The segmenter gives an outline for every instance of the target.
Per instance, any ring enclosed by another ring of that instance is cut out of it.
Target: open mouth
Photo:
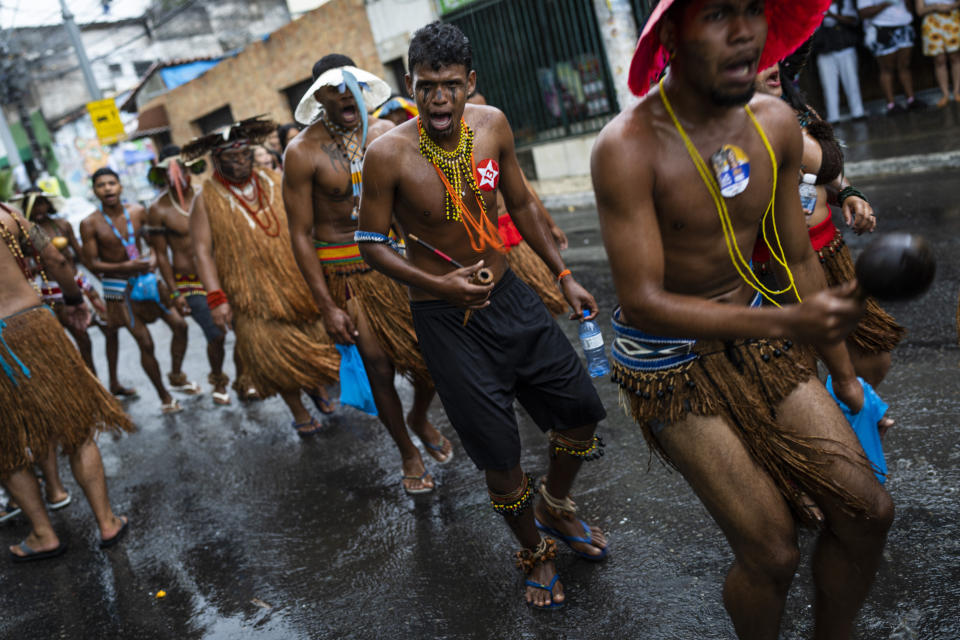
[[[436,131],[445,131],[449,129],[452,123],[452,114],[448,112],[438,112],[434,113],[430,113],[429,120],[432,129]]]
[[[728,80],[733,82],[752,83],[756,75],[757,71],[756,67],[758,61],[757,56],[752,55],[747,57],[742,56],[733,62],[723,67],[722,72],[723,76]]]
[[[770,88],[775,89],[780,88],[781,84],[780,75],[778,70],[772,73],[766,80],[766,85]]]
[[[341,111],[341,117],[345,124],[351,124],[357,121],[359,117],[359,110],[355,104],[349,104],[351,105],[344,106]]]

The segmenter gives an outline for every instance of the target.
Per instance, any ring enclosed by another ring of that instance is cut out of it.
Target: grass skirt
[[[16,384],[0,369],[0,477],[29,466],[51,447],[60,444],[66,454],[73,453],[96,433],[107,431],[134,431],[133,425],[117,401],[85,366],[76,348],[50,310],[44,307],[37,307],[3,319],[2,337],[6,346],[0,343],[0,356],[11,368]],[[31,373],[28,378],[13,358],[11,351]]]
[[[817,439],[786,432],[778,426],[775,408],[801,383],[816,375],[808,366],[806,350],[792,346],[788,341],[753,340],[745,342],[698,341],[693,350],[700,356],[691,362],[666,370],[646,372],[629,369],[614,360],[612,377],[620,386],[620,401],[640,426],[650,448],[664,461],[673,464],[655,437],[651,422],[669,425],[682,421],[688,413],[700,416],[722,416],[734,429],[755,461],[765,469],[795,513],[802,519],[805,515],[800,489],[837,496],[850,512],[864,512],[867,506],[830,477],[825,462],[816,460],[814,455],[822,452]],[[859,464],[869,465],[862,455],[852,451],[849,456]]]
[[[324,272],[330,294],[336,305],[342,309],[346,309],[348,300],[353,301],[359,308],[377,339],[379,344],[398,372],[412,380],[429,381],[430,377],[418,345],[416,334],[414,329],[408,296],[400,284],[387,276],[371,268],[364,261],[340,265],[324,265]]]
[[[264,398],[280,392],[291,392],[331,384],[338,379],[339,354],[326,334],[319,311],[294,258],[281,192],[279,173],[257,169],[257,178],[269,207],[258,213],[258,219],[267,226],[266,231],[257,225],[221,184],[211,179],[205,182],[201,195],[209,217],[214,257],[221,286],[231,305],[236,341],[235,347],[244,366],[243,376],[236,381],[245,391],[249,383]]]
[[[507,261],[513,271],[528,285],[537,293],[550,312],[555,316],[568,312],[568,305],[560,290],[554,277],[547,266],[529,245],[524,241],[510,249],[506,256]]]

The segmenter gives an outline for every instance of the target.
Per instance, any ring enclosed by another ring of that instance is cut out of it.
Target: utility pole
[[[97,84],[88,58],[82,41],[80,32],[68,7],[65,0],[60,0],[64,25],[75,49],[79,65],[82,71],[87,88],[92,100],[96,101],[104,98]]]

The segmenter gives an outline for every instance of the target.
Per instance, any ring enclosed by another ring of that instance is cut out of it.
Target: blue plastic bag
[[[864,379],[858,378],[863,388],[864,394],[864,402],[863,407],[859,413],[853,414],[845,404],[836,397],[832,385],[832,378],[828,376],[826,383],[826,388],[838,405],[857,436],[866,455],[873,466],[876,477],[881,484],[886,482],[887,467],[877,424],[887,412],[888,406]]]
[[[355,345],[343,345],[337,344],[336,347],[340,353],[341,357],[339,373],[340,379],[340,397],[339,401],[341,405],[349,405],[376,417],[378,414],[373,395],[360,354]]]

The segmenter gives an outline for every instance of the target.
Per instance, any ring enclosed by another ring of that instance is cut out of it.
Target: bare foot
[[[586,537],[583,523],[577,518],[567,519],[554,516],[548,509],[542,499],[535,505],[535,515],[538,522],[551,530],[547,532],[558,537],[573,550],[579,554],[599,560],[604,557],[607,544],[605,536],[601,529],[597,526],[589,525],[589,542],[574,541],[573,538],[581,539]]]
[[[895,422],[892,418],[884,417],[879,421],[877,425],[880,439],[883,439],[889,429],[895,425]]]
[[[422,442],[428,454],[440,464],[444,464],[453,459],[453,448],[452,443],[435,428],[434,425],[425,419],[418,424],[414,420],[412,412],[407,414],[406,419],[407,425]]]
[[[565,599],[562,583],[558,579],[553,584],[551,589],[543,588],[526,584],[525,591],[525,600],[531,606],[539,608],[547,608],[553,605],[561,605]],[[545,587],[549,587],[557,574],[554,561],[548,560],[533,568],[532,572],[525,576],[526,581],[534,582]]]

